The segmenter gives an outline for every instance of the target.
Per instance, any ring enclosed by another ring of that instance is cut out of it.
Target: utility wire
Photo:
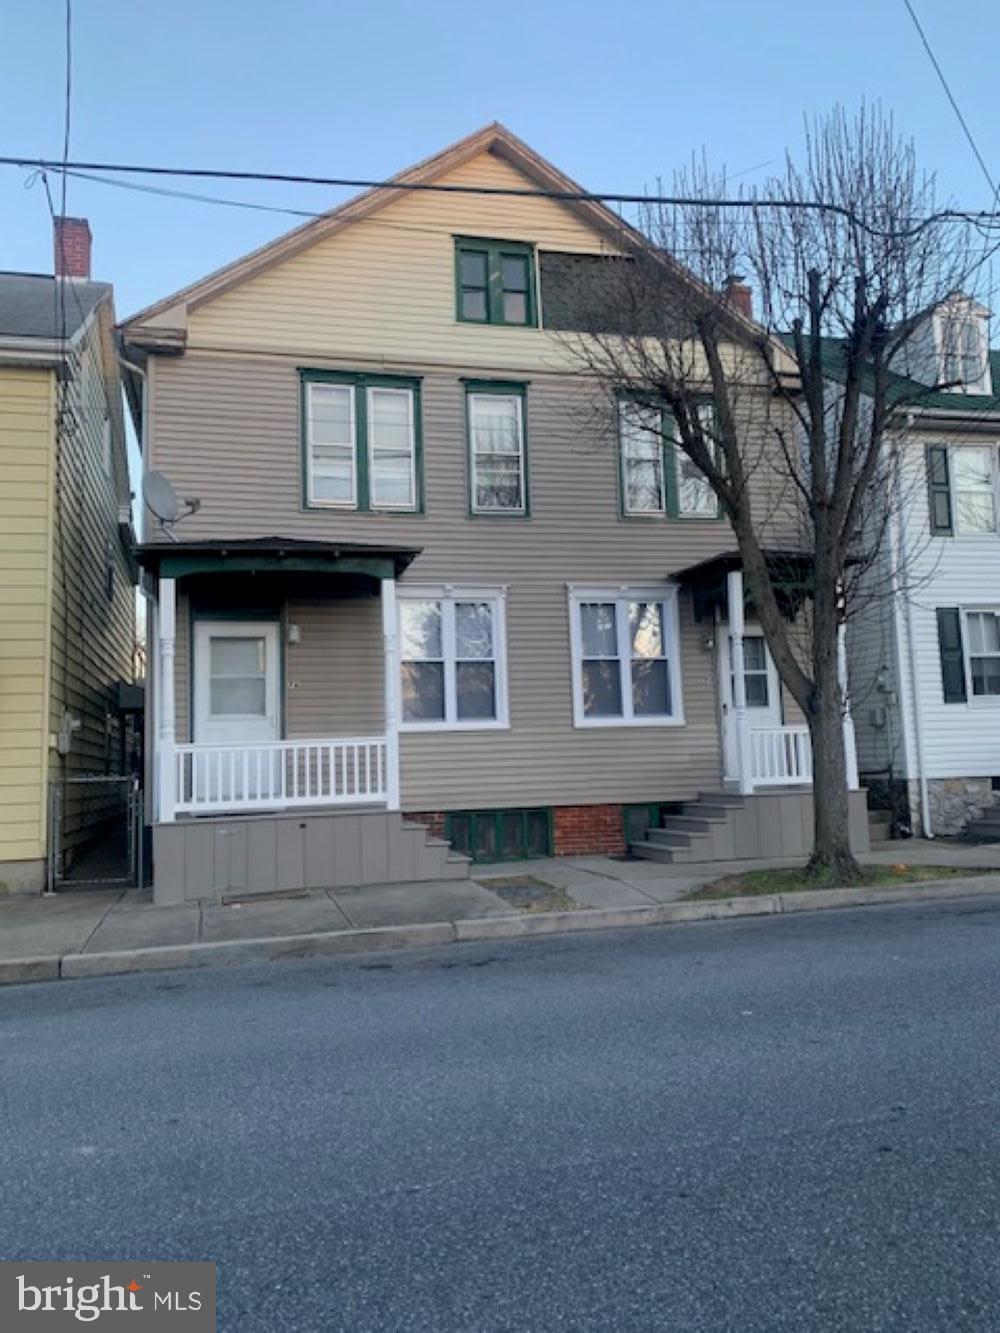
[[[24,156],[0,155],[0,165],[64,172],[96,172],[163,177],[233,180],[417,193],[546,199],[561,202],[582,202],[743,209],[759,212],[771,209],[804,212],[822,212],[838,216],[871,235],[903,238],[918,234],[929,225],[943,221],[1000,222],[1000,213],[988,210],[944,209],[915,220],[909,229],[891,231],[874,226],[846,206],[821,200],[807,200],[753,196],[718,198],[692,196],[574,190],[546,190],[507,186],[488,186],[447,183],[331,177],[225,169],[177,167],[48,159]]]
[[[927,55],[935,71],[967,141],[990,188],[995,207],[998,190],[992,175],[976,143],[975,139],[951,88],[948,80],[932,48],[910,0],[902,0],[918,34]]]

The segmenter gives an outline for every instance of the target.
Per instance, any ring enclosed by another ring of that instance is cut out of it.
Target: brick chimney
[[[56,276],[84,279],[89,279],[91,272],[91,233],[88,221],[83,218],[59,216],[54,219],[54,269]]]
[[[733,274],[726,280],[725,293],[726,299],[747,319],[753,319],[752,291],[739,274]]]

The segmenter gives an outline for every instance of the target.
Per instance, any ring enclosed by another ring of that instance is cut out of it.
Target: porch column
[[[745,673],[743,640],[744,632],[744,596],[742,570],[733,570],[727,576],[728,629],[731,637],[730,650],[730,660],[733,676],[732,690],[733,700],[733,723],[737,764],[737,780],[740,793],[747,794],[753,791],[751,767],[749,725],[746,702]]]
[[[158,787],[158,816],[160,823],[174,822],[176,799],[175,776],[175,673],[176,584],[174,579],[160,579],[159,584],[157,627],[157,649],[159,665],[157,681],[157,700],[159,715],[157,734],[157,752],[155,769]]]
[[[859,781],[854,723],[850,705],[848,682],[846,642],[846,623],[842,622],[838,625],[837,638],[837,670],[843,711],[842,720],[847,786],[852,790],[858,789]]]
[[[401,711],[400,700],[400,673],[396,583],[394,579],[382,579],[381,584],[381,598],[384,656],[384,710],[386,773],[386,808],[395,811],[400,810],[400,780],[399,727]]]

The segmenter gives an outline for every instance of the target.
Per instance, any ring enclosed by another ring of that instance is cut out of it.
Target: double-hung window
[[[573,688],[574,722],[578,727],[620,725],[673,725],[683,723],[676,588],[662,587],[627,589],[571,589],[569,603]]]
[[[991,533],[997,531],[996,510],[996,489],[995,470],[997,449],[992,445],[963,446],[955,446],[951,451],[952,479],[954,488],[957,528],[960,533]]]
[[[457,318],[463,322],[528,327],[537,325],[533,246],[519,242],[456,238]]]
[[[422,481],[420,473],[420,404],[419,381],[403,378],[342,374],[338,372],[303,371],[302,378],[306,505],[366,511],[416,512],[422,506]]]
[[[718,501],[709,481],[683,451],[676,439],[676,425],[670,412],[660,407],[625,399],[620,403],[619,414],[622,506],[625,516],[668,516],[672,518],[716,519],[719,515]],[[709,401],[697,405],[698,417],[709,448],[714,448],[714,411]]]
[[[970,683],[973,697],[1000,697],[1000,611],[967,611],[966,618]]]
[[[508,718],[506,685],[505,604],[501,589],[408,588],[399,594],[399,633],[401,668],[402,726],[406,729],[472,729],[506,727]]]
[[[470,499],[470,509],[473,514],[527,515],[528,510],[525,415],[525,387],[521,385],[468,381],[466,385]]]

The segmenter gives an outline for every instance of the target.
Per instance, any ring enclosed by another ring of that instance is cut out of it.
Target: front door
[[[279,692],[279,628],[276,622],[197,620],[194,638],[193,738],[196,743],[214,747],[258,746],[262,749],[251,755],[218,749],[193,758],[198,770],[194,777],[195,784],[208,793],[207,799],[271,800],[279,792],[281,755],[266,748],[280,738]]]
[[[762,632],[751,626],[745,628],[743,637],[745,690],[748,718],[750,727],[778,727],[782,725],[781,701],[778,675]],[[722,710],[724,771],[725,779],[734,779],[738,776],[737,747],[735,728],[732,724],[734,716],[732,658],[732,638],[724,621],[719,628],[722,645],[719,657]]]
[[[279,740],[278,625],[272,622],[244,621],[196,621],[194,667],[194,741],[207,744],[265,744]]]

